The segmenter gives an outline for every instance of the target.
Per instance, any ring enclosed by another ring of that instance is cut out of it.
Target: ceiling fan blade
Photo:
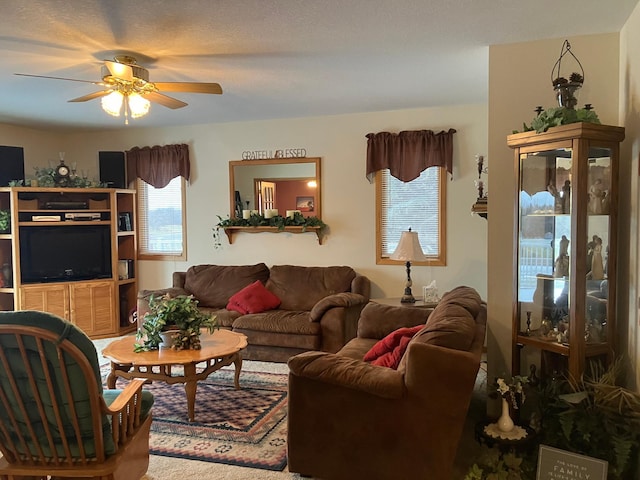
[[[18,73],[14,73],[14,75],[21,76],[40,78],[49,79],[53,79],[78,82],[87,83],[95,84],[94,85],[104,86],[106,85],[102,82],[98,82],[85,80],[66,78],[61,77],[47,76],[28,74]]]
[[[176,99],[162,94],[157,92],[152,92],[144,94],[144,98],[148,100],[153,102],[158,103],[166,107],[173,109],[181,108],[186,106],[189,104]]]
[[[134,80],[133,71],[132,67],[128,65],[118,62],[105,60],[104,62],[111,75],[115,77],[124,81],[129,81],[129,82]]]
[[[83,102],[102,97],[112,93],[112,90],[105,90],[103,91],[93,92],[93,93],[82,96],[74,99],[68,100],[68,102]]]
[[[156,87],[161,91],[178,92],[203,93],[206,94],[223,94],[221,86],[217,83],[184,82],[153,82]]]

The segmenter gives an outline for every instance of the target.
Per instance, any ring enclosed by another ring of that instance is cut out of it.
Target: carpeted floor
[[[202,461],[151,454],[149,470],[143,480],[176,480],[186,478],[191,478],[225,480],[298,480],[303,478],[298,475],[288,472],[286,467],[281,471],[251,468],[210,461]],[[469,468],[474,462],[475,454],[480,449],[474,437],[474,427],[477,422],[485,418],[486,412],[486,364],[483,363],[479,372],[474,392],[455,463],[453,480],[462,480]],[[242,368],[241,385],[245,382],[245,372],[265,372],[275,374],[286,375],[288,371],[287,364],[245,361]],[[96,344],[99,353],[109,341],[108,340],[98,340]],[[184,390],[180,384],[169,387],[178,390],[184,402]],[[186,408],[186,404],[180,404],[177,396],[173,409]],[[196,409],[196,422],[200,413]],[[198,396],[202,392],[198,386]],[[200,403],[197,397],[196,406]],[[216,372],[212,376],[216,375],[222,372]],[[155,412],[156,418],[159,412]]]
[[[234,388],[234,367],[227,367],[210,375],[206,380],[198,382],[195,409],[195,422],[187,421],[186,395],[182,385],[169,385],[163,382],[155,382],[144,387],[154,395],[153,418],[150,437],[150,454],[226,464],[281,472],[287,464],[286,440],[287,388],[287,375],[242,369],[239,391]],[[109,371],[108,363],[102,368],[104,378]],[[126,381],[118,380],[117,388],[124,388]]]

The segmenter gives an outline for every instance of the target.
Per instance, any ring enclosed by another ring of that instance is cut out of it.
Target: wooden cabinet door
[[[35,285],[22,286],[20,289],[19,303],[19,310],[37,310],[52,313],[66,319],[70,319],[69,312],[69,290],[66,284],[39,284]]]
[[[77,282],[69,283],[70,297],[70,320],[80,328],[88,335],[118,334],[118,318],[115,308],[115,289],[114,282],[110,281],[99,281],[97,282]]]

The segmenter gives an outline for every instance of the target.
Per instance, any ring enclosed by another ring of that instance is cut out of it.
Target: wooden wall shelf
[[[230,244],[233,244],[234,236],[237,232],[256,233],[291,233],[295,234],[308,233],[313,233],[315,232],[318,238],[318,243],[322,245],[323,236],[321,227],[286,226],[281,229],[277,227],[263,226],[252,227],[236,226],[224,227],[224,231],[228,238]]]
[[[488,218],[488,201],[480,202],[479,201],[472,205],[472,209],[471,210],[473,214],[476,214],[486,219]]]

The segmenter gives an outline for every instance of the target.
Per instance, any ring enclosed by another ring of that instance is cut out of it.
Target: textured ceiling
[[[131,121],[129,126],[164,126],[323,115],[443,105],[487,102],[488,45],[619,31],[639,0],[537,0],[533,2],[509,0],[46,0],[2,0],[0,18],[0,122],[38,127],[75,128],[123,128],[123,119],[110,117],[100,109],[99,99],[80,104],[66,102],[101,88],[87,83],[13,76],[13,72],[99,81],[101,60],[112,59],[115,53],[133,53],[150,72],[150,81],[189,81],[218,82],[223,86],[224,95],[170,94],[190,105],[175,111],[153,103],[148,116]]]

